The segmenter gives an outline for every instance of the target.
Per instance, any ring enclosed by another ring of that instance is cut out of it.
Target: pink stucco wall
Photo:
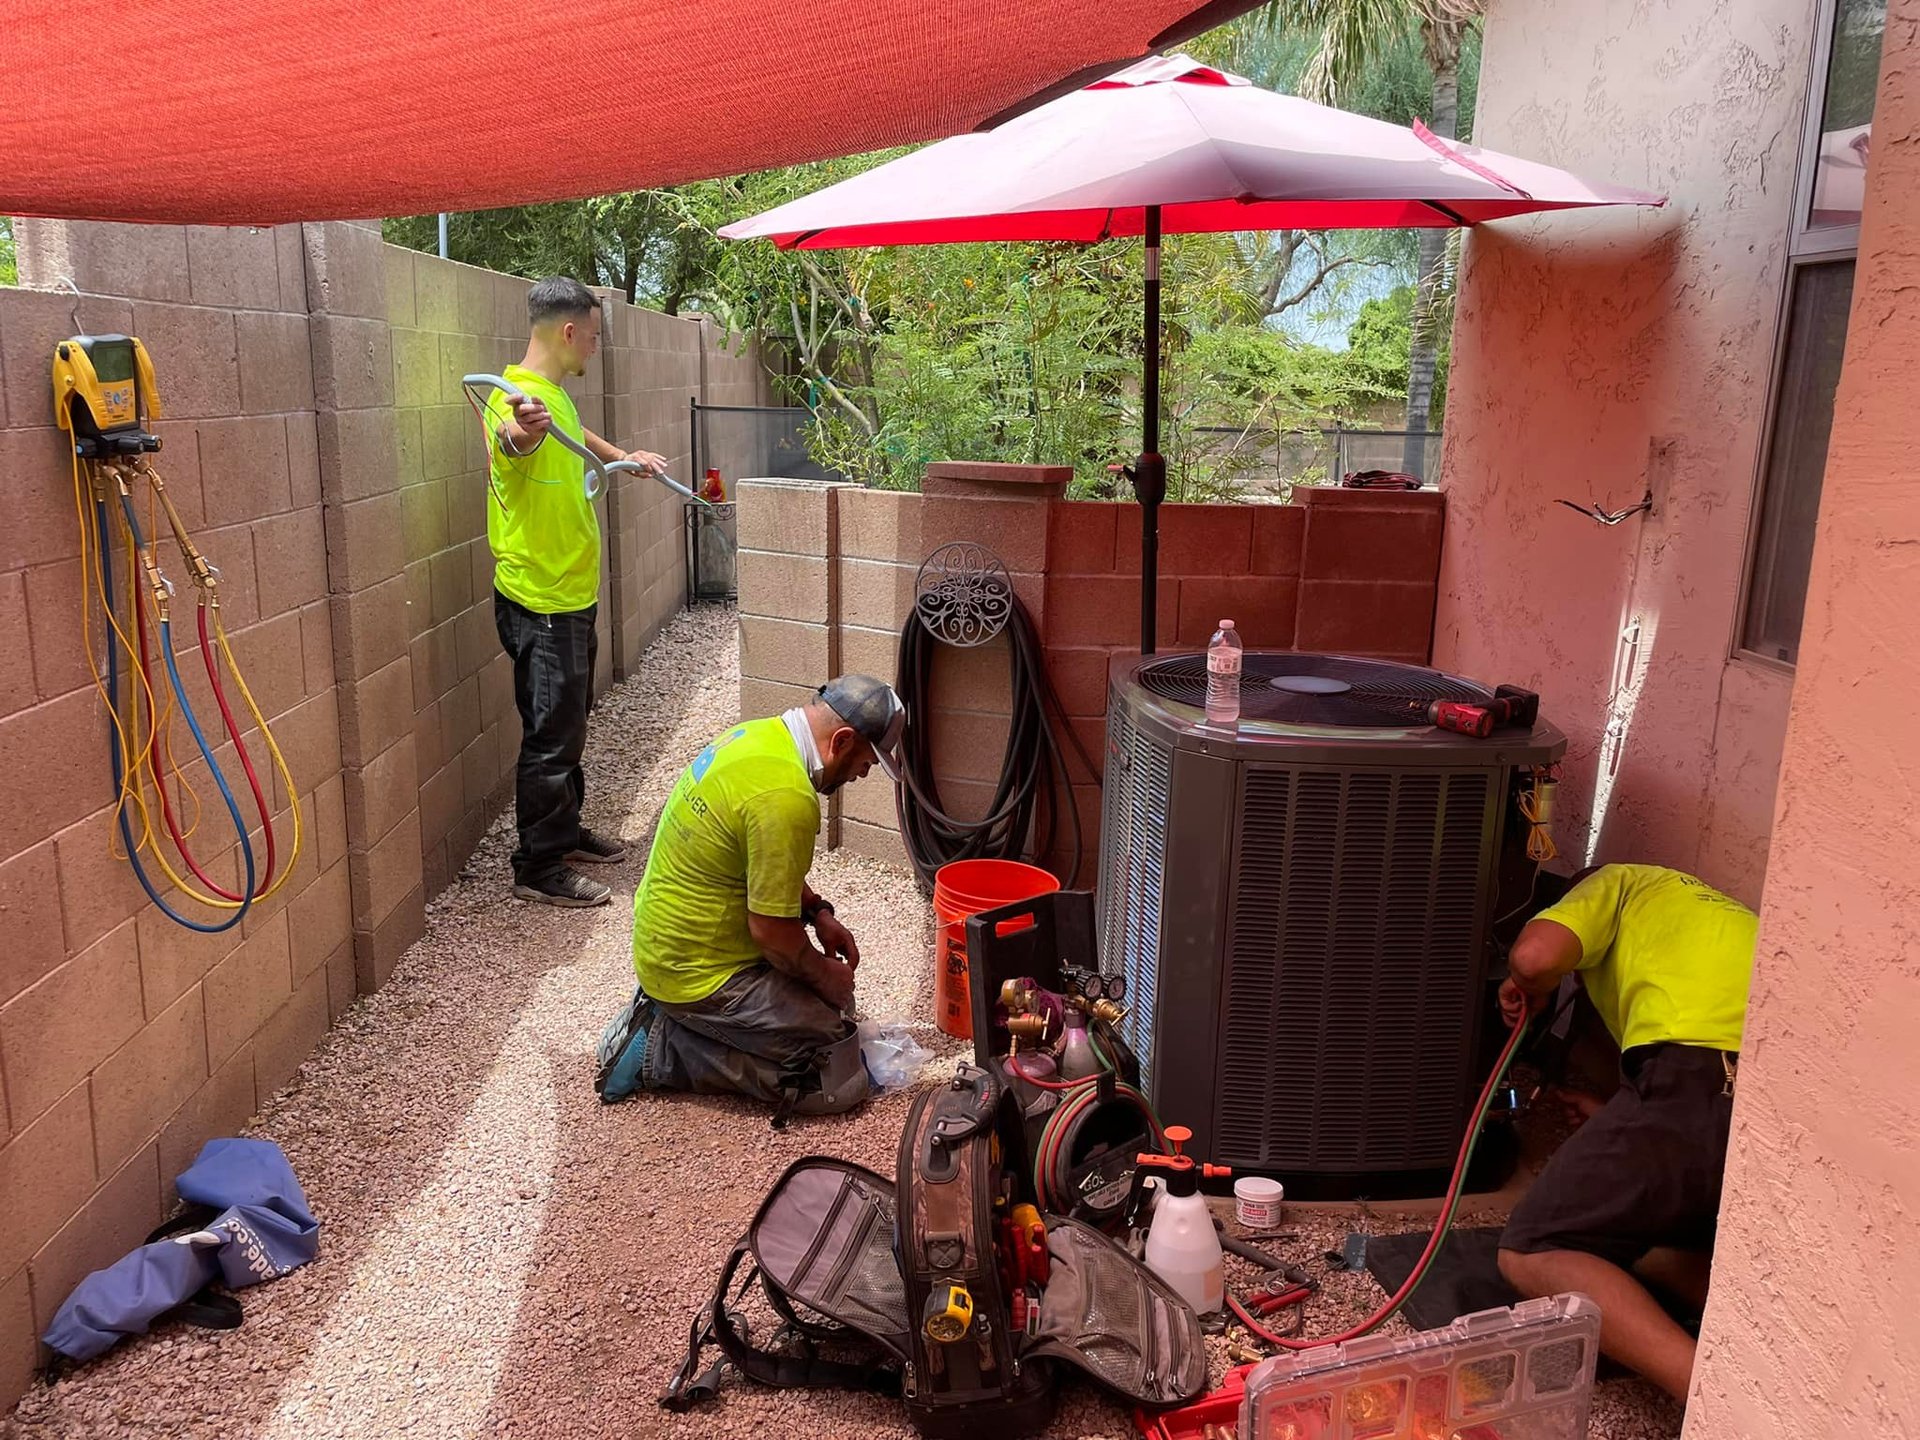
[[[1731,660],[1747,521],[1763,425],[1813,24],[1813,0],[1603,0],[1575,7],[1550,0],[1495,0],[1486,27],[1476,138],[1483,143],[1670,195],[1668,209],[1507,222],[1475,232],[1467,243],[1446,423],[1449,512],[1435,634],[1435,664],[1482,678],[1528,684],[1571,739],[1556,829],[1569,860],[1634,859],[1689,868],[1752,903],[1760,894],[1791,675],[1750,661]],[[1652,485],[1656,514],[1608,529],[1553,502],[1562,499],[1620,509]]]
[[[1787,733],[1714,1277],[1686,1440],[1920,1436],[1920,1047],[1913,1042],[1920,1012],[1920,680],[1920,491],[1913,482],[1920,427],[1914,380],[1920,361],[1920,0],[1891,0],[1851,320],[1820,511],[1798,676]]]

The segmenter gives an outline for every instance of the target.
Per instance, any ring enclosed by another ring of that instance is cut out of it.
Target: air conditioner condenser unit
[[[1159,1116],[1194,1130],[1193,1152],[1244,1171],[1280,1175],[1301,1198],[1435,1193],[1451,1168],[1494,1035],[1490,933],[1503,910],[1525,902],[1533,872],[1515,792],[1565,752],[1565,738],[1548,723],[1477,739],[1409,721],[1408,700],[1490,700],[1490,688],[1422,667],[1326,655],[1248,651],[1243,662],[1241,721],[1230,729],[1205,722],[1203,654],[1116,658],[1110,671],[1099,893],[1104,964],[1127,974],[1130,1011],[1123,1024]]]

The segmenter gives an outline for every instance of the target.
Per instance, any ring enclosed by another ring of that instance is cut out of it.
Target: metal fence
[[[846,478],[817,464],[811,456],[809,443],[814,423],[813,411],[804,407],[770,407],[706,405],[694,400],[690,401],[691,454],[696,485],[708,468],[718,468],[729,488],[738,477],[837,480]]]
[[[1438,483],[1442,433],[1326,427],[1315,430],[1281,431],[1220,426],[1194,427],[1190,434],[1199,454],[1210,467],[1245,490],[1260,493],[1282,493],[1295,484],[1339,484],[1347,474],[1368,470],[1398,471],[1417,475],[1429,484]]]
[[[729,496],[740,478],[844,479],[841,475],[816,463],[809,452],[814,413],[808,408],[710,405],[690,399],[690,447],[695,487],[700,487],[708,468],[718,469]],[[701,600],[734,600],[737,595],[735,556],[737,538],[735,507],[731,502],[711,507],[690,502],[683,507],[688,607]]]
[[[734,601],[737,597],[737,524],[736,505],[732,502],[714,505],[686,502],[683,506],[683,528],[686,563],[688,609],[701,600]]]
[[[1398,471],[1417,476],[1432,485],[1439,480],[1442,438],[1439,431],[1353,430],[1337,427],[1321,433],[1330,437],[1334,453],[1329,475],[1330,483],[1338,484],[1347,474],[1370,470]]]

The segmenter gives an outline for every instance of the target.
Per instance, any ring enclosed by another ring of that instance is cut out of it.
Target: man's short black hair
[[[548,320],[583,317],[599,308],[599,298],[582,283],[570,277],[549,277],[534,284],[528,293],[527,304],[530,325],[536,327]]]

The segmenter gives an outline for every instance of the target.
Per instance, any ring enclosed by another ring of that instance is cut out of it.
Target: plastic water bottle
[[[1205,712],[1208,723],[1223,725],[1236,724],[1240,714],[1240,691],[1243,645],[1233,619],[1222,619],[1208,646]]]

